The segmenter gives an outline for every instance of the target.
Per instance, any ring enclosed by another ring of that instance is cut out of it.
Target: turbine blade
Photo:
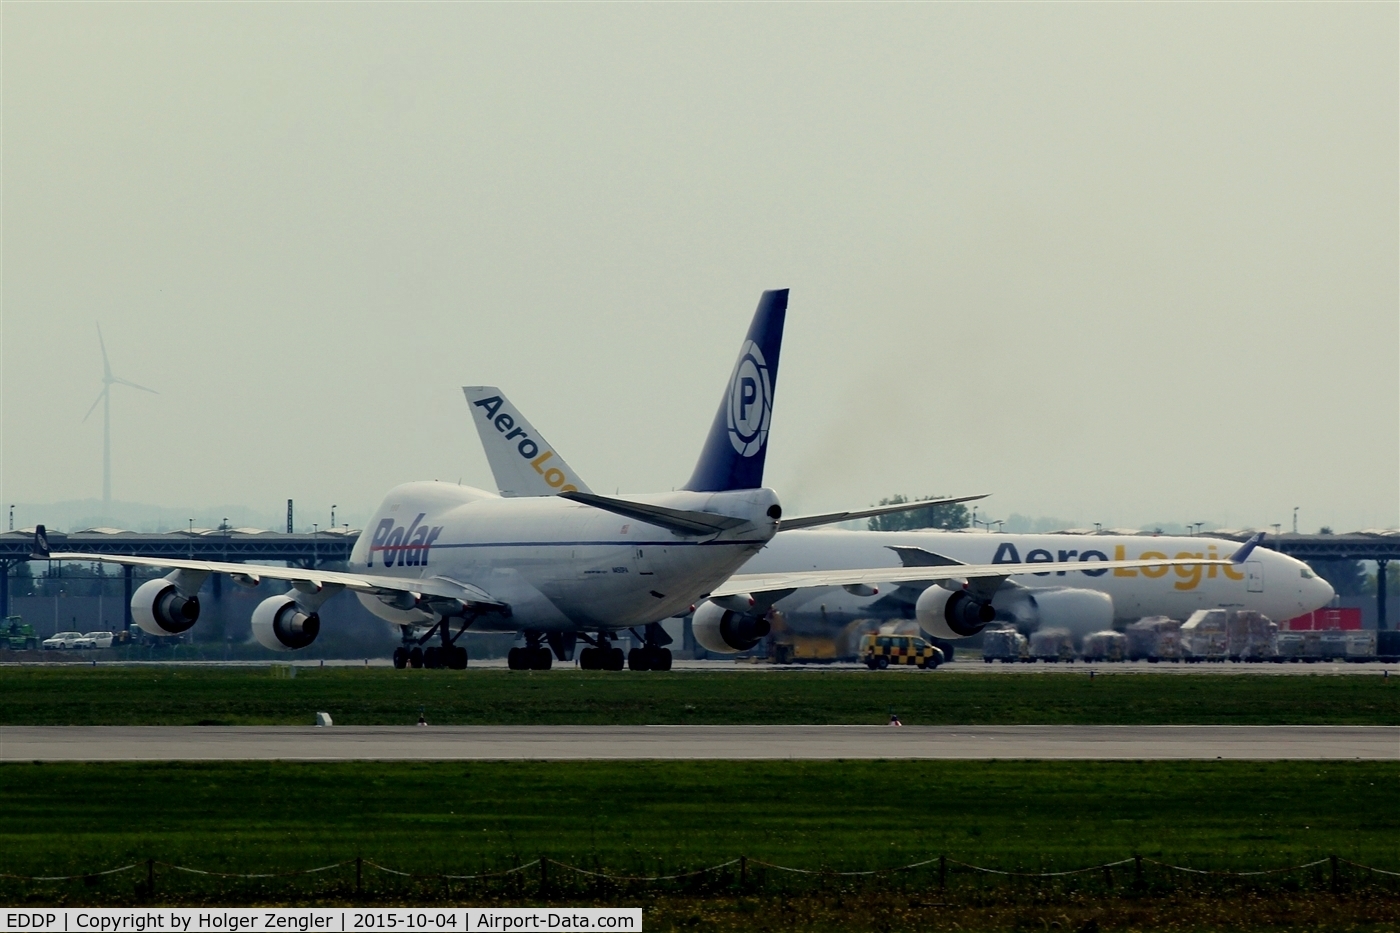
[[[112,381],[112,376],[107,354],[105,350],[105,344],[99,323],[97,328],[103,360],[104,370],[104,382],[108,382]]]
[[[107,394],[107,388],[104,388],[99,394],[93,404],[83,418],[81,423],[85,423],[97,406]]]
[[[137,384],[125,379],[117,377],[113,377],[111,381],[114,383],[123,385],[149,392],[153,394],[159,394],[157,391]]]

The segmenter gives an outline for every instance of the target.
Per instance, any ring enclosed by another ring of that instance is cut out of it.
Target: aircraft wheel
[[[627,666],[629,670],[636,671],[646,671],[651,669],[650,660],[646,648],[634,648],[629,651],[627,657]]]
[[[578,654],[578,665],[581,670],[596,670],[598,667],[596,659],[596,649],[592,647],[583,647]]]
[[[552,655],[549,649],[545,647],[540,647],[535,649],[527,649],[530,654],[530,661],[529,668],[536,670],[549,670],[552,666]]]
[[[397,669],[403,669],[407,666],[408,660],[408,651],[403,647],[397,647],[393,653],[393,666]]]
[[[414,647],[408,653],[408,662],[410,667],[414,669],[420,669],[424,666],[423,652],[420,647]]]
[[[448,650],[448,661],[447,666],[452,669],[463,670],[467,668],[468,664],[468,654],[467,649],[463,646],[454,646]]]
[[[672,667],[672,652],[666,648],[660,648],[656,650],[655,655],[652,661],[652,669],[659,671],[669,671]]]
[[[521,670],[527,668],[521,657],[521,649],[517,647],[513,647],[508,651],[507,660],[509,670]]]
[[[621,648],[613,647],[607,651],[605,666],[606,670],[617,671],[621,671],[624,666],[624,653]]]

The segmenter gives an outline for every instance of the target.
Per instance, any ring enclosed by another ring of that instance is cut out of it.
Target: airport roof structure
[[[121,554],[159,558],[181,558],[241,562],[250,561],[285,561],[312,566],[347,561],[358,537],[358,530],[337,529],[307,534],[289,534],[258,529],[198,529],[156,533],[133,532],[109,528],[95,528],[71,533],[47,531],[50,549],[95,554]],[[0,562],[18,562],[28,560],[33,546],[33,528],[0,533]]]
[[[51,548],[99,554],[132,554],[140,556],[239,561],[347,561],[360,533],[358,529],[335,528],[310,534],[289,534],[254,528],[198,529],[148,533],[102,527],[67,533],[48,531]],[[1264,546],[1301,559],[1400,560],[1400,529],[1375,529],[1337,534],[1276,534],[1265,528]],[[32,546],[33,528],[0,534],[0,561],[26,561]],[[1070,529],[1053,533],[1091,536],[1099,534],[1154,536],[1155,532],[1123,529]],[[1244,542],[1257,531],[1253,529],[1218,529],[1201,535]]]
[[[1266,537],[1262,545],[1301,560],[1359,560],[1386,561],[1400,559],[1400,530],[1372,530],[1339,534],[1306,534],[1284,533],[1276,535],[1265,528]],[[1244,541],[1257,532],[1253,530],[1222,530],[1209,533],[1214,536]]]

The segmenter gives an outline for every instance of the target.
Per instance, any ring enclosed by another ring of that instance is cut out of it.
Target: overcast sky
[[[1400,524],[1399,69],[1396,4],[481,5],[453,4],[6,4],[3,8],[3,500],[43,502],[101,496],[102,409],[81,420],[101,388],[100,322],[115,373],[159,391],[113,390],[113,498],[172,507],[238,503],[275,513],[283,501],[362,519],[395,482],[433,478],[494,487],[458,386],[499,384],[596,491],[657,492],[686,482],[761,289],[792,288],[766,476],[791,513],[866,505],[888,494],[992,492],[986,513],[1052,515],[1119,526],[1164,521],[1286,526],[1299,505],[1303,530]]]

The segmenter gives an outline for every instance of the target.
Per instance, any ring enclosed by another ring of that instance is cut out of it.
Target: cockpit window
[[[1314,575],[1312,571],[1306,568],[1300,569],[1300,574],[1303,579],[1313,579]]]

